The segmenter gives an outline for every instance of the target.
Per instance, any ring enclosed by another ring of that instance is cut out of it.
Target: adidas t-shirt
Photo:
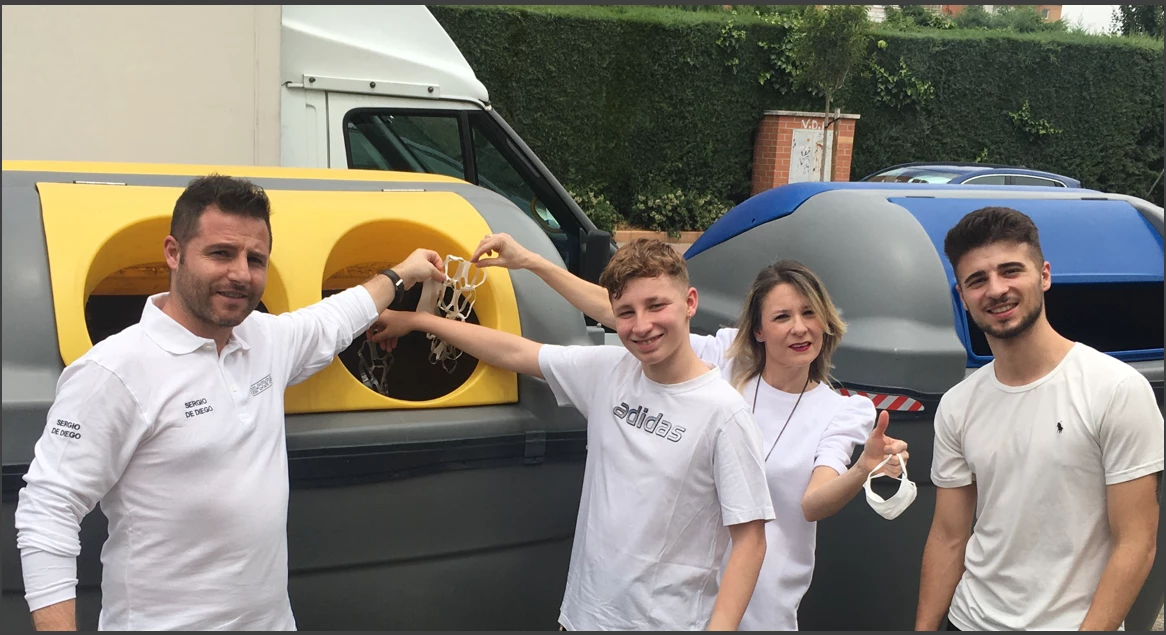
[[[560,405],[573,405],[588,419],[588,449],[583,487],[560,623],[569,630],[701,630],[707,628],[718,591],[718,574],[729,540],[728,525],[775,517],[767,487],[759,432],[741,395],[724,380],[715,366],[699,377],[679,384],[663,385],[644,377],[640,362],[622,346],[542,346],[539,364]]]

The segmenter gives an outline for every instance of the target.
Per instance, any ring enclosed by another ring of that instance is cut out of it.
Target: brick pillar
[[[822,113],[778,110],[764,112],[754,147],[752,195],[792,182],[820,180],[819,171],[813,168],[820,155],[821,132],[824,121]],[[849,181],[856,120],[860,115],[842,114],[839,121],[832,125],[828,140],[833,145],[833,135],[838,134],[837,155],[828,177],[834,181]],[[827,157],[831,148],[826,148]]]

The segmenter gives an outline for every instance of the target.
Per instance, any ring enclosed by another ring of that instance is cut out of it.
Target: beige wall
[[[279,165],[279,68],[280,6],[2,6],[2,151],[4,160],[62,160]]]

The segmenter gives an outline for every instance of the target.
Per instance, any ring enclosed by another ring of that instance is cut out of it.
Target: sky
[[[1116,5],[1062,5],[1062,19],[1071,24],[1075,24],[1078,19],[1082,21],[1085,27],[1092,32],[1105,32],[1110,29],[1112,13]]]

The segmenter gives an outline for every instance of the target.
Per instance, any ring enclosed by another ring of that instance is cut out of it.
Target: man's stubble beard
[[[215,292],[211,285],[200,280],[186,271],[182,264],[183,259],[180,254],[178,267],[174,273],[174,285],[175,293],[186,310],[196,320],[215,327],[235,327],[242,323],[258,306],[260,298],[255,296],[252,291],[248,291],[247,308],[237,319],[233,317],[216,317],[213,309],[212,298]]]

